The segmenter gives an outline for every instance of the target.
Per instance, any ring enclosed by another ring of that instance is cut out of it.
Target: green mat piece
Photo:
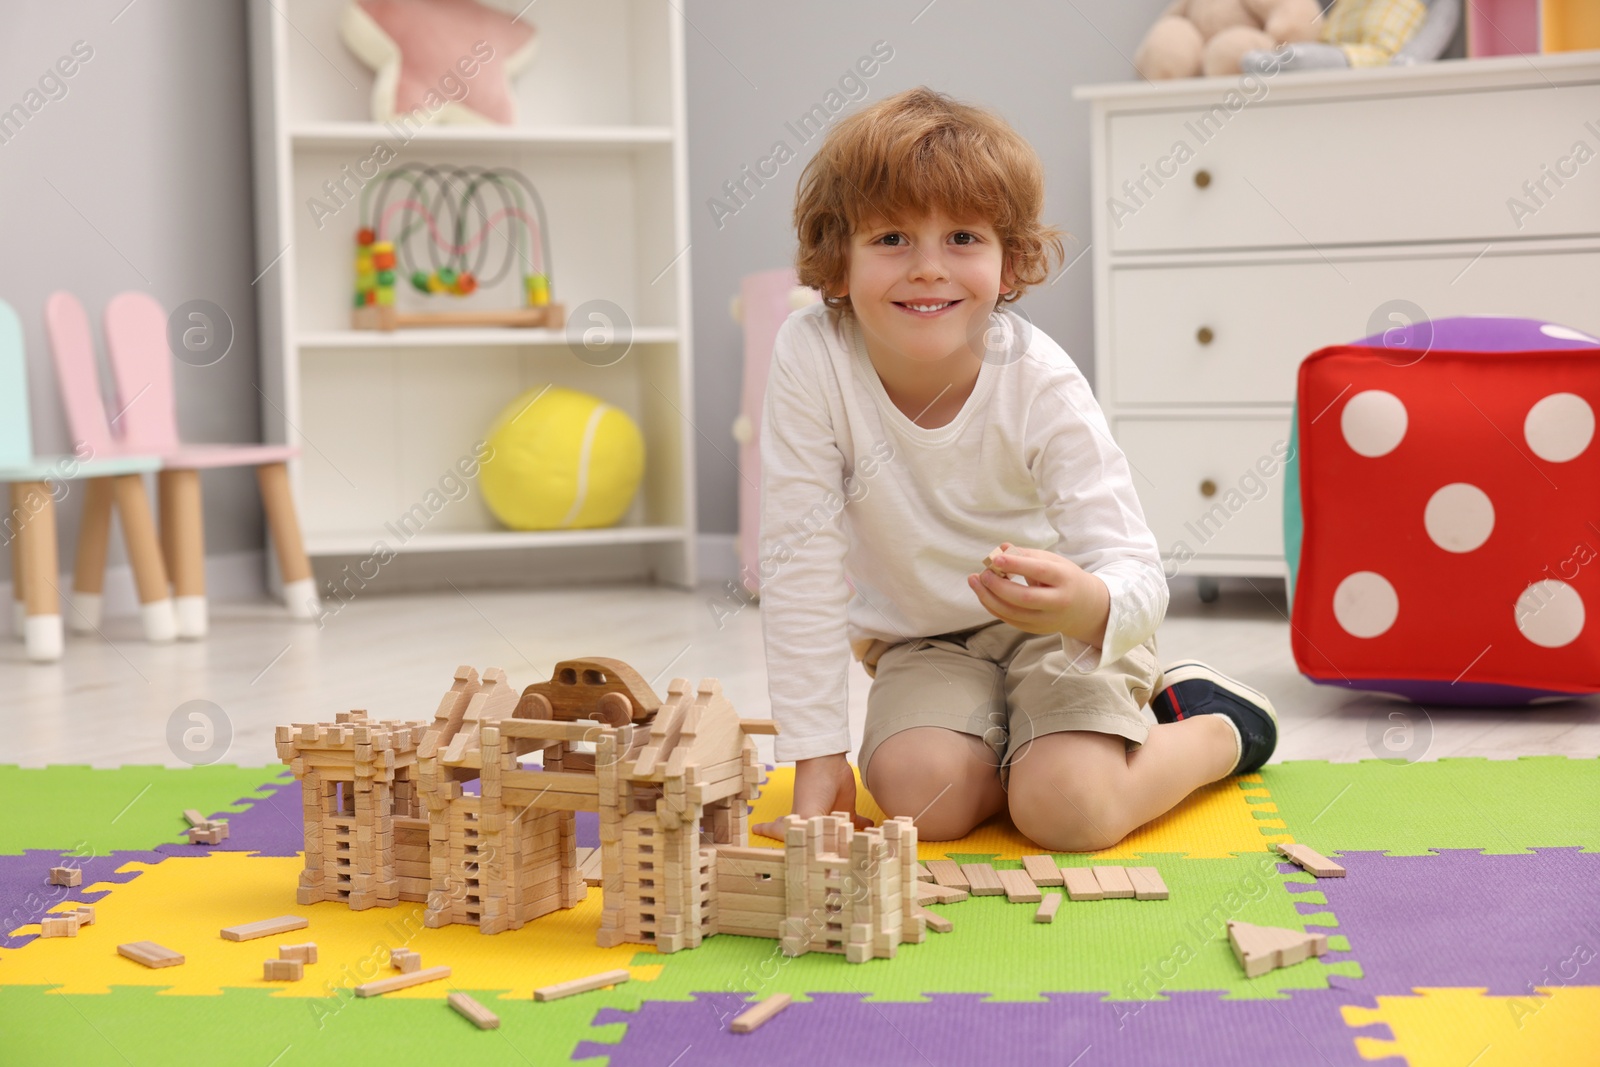
[[[104,855],[116,850],[150,850],[159,845],[183,840],[183,809],[194,808],[206,814],[244,810],[248,805],[235,804],[240,798],[271,795],[262,789],[263,783],[292,780],[287,767],[245,767],[217,764],[197,767],[127,766],[111,769],[59,765],[26,769],[13,765],[0,765],[0,805],[6,816],[0,823],[0,855],[15,855],[31,849],[62,851],[82,856]]]
[[[539,1067],[602,1062],[597,1057],[575,1062],[570,1058],[579,1041],[617,1042],[624,1036],[625,1024],[594,1027],[589,1024],[600,1005],[587,996],[535,1005],[530,996],[498,1001],[495,993],[468,991],[502,1018],[500,1029],[480,1032],[439,1000],[375,998],[335,1000],[277,997],[267,990],[228,990],[220,997],[167,996],[150,987],[113,987],[112,995],[59,995],[37,986],[0,988],[0,1062],[15,1064],[114,1064],[132,1067],[170,1067],[174,1064],[204,1064],[210,1067],[299,1067],[328,1064],[424,1064],[469,1063],[477,1067]]]
[[[1267,766],[1260,772],[1278,812],[1286,826],[1263,833],[1288,833],[1322,852],[1379,851],[1394,855],[1424,855],[1435,849],[1472,849],[1494,854],[1525,854],[1532,848],[1581,846],[1586,853],[1600,849],[1600,760],[1541,756],[1507,760],[1464,758],[1409,763],[1372,760],[1357,763],[1291,762]],[[1261,788],[1250,782],[1244,789]]]

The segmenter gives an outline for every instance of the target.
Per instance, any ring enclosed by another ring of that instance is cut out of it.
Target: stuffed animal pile
[[[1324,13],[1316,0],[1175,0],[1146,34],[1133,58],[1137,73],[1149,80],[1237,74],[1243,72],[1275,74],[1280,70],[1378,66],[1436,60],[1448,45],[1460,20],[1460,0],[1335,0]]]

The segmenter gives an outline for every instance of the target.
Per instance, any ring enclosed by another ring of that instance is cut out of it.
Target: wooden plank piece
[[[306,928],[309,924],[308,920],[299,916],[286,915],[221,929],[220,936],[231,941],[240,942]]]
[[[915,909],[915,914],[923,918],[928,929],[941,933],[949,933],[953,928],[953,922],[947,917],[919,906]]]
[[[1121,866],[1096,866],[1091,868],[1103,893],[1106,898],[1132,898],[1136,895],[1133,885],[1125,869]]]
[[[926,866],[936,883],[942,886],[965,890],[970,888],[969,880],[961,871],[960,865],[950,860],[926,860]]]
[[[1344,867],[1303,844],[1279,843],[1275,847],[1279,853],[1317,877],[1345,877],[1347,872]]]
[[[500,1023],[500,1018],[467,993],[453,992],[447,996],[447,1002],[451,1008],[470,1021],[480,1030],[496,1029]]]
[[[185,962],[185,956],[150,941],[142,941],[117,945],[117,952],[123,956],[150,968],[160,968],[180,965]]]
[[[969,882],[971,894],[975,896],[988,895],[1002,895],[1005,891],[1004,887],[992,866],[986,863],[969,863],[961,865],[961,871]]]
[[[1055,892],[1044,893],[1042,901],[1034,916],[1034,923],[1052,923],[1063,898],[1063,894]]]
[[[730,1031],[737,1034],[746,1034],[754,1031],[788,1006],[792,1000],[791,995],[784,993],[775,993],[764,998],[743,1011],[730,1022]]]
[[[1143,900],[1169,900],[1169,890],[1155,867],[1127,867],[1126,871],[1134,887],[1136,899]]]
[[[450,976],[452,969],[448,966],[438,966],[368,982],[355,987],[355,992],[358,997],[371,997],[445,978]]]
[[[967,890],[930,883],[918,882],[917,889],[919,898],[918,903],[954,903],[966,900],[969,895]]]
[[[1025,870],[1037,886],[1062,886],[1064,882],[1060,867],[1051,855],[1023,855],[1022,860]]]
[[[1065,867],[1061,868],[1068,897],[1074,901],[1085,901],[1100,900],[1105,897],[1092,868],[1080,867]]]
[[[538,988],[533,991],[533,1000],[542,1002],[549,1001],[622,983],[630,980],[631,974],[627,969],[617,969]]]
[[[995,872],[1010,903],[1037,903],[1042,899],[1040,890],[1025,870],[1014,868],[1003,868]]]

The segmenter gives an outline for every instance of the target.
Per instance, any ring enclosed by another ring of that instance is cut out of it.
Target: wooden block
[[[313,942],[295,945],[281,945],[279,949],[279,958],[285,960],[294,960],[306,964],[317,963],[317,945]]]
[[[364,983],[355,987],[355,992],[358,997],[371,997],[449,977],[452,969],[448,966],[438,966]]]
[[[421,961],[420,954],[412,950],[402,948],[391,950],[391,967],[403,973],[415,973],[421,969]]]
[[[1052,923],[1063,898],[1063,893],[1051,892],[1043,895],[1042,901],[1034,916],[1034,922],[1039,923]]]
[[[1124,867],[1118,866],[1096,866],[1091,868],[1105,898],[1131,898],[1135,896],[1135,889]]]
[[[94,905],[79,905],[74,909],[80,920],[80,926],[84,926],[93,925],[96,920],[96,914]]]
[[[226,830],[222,828],[216,828],[209,825],[202,825],[188,829],[186,833],[189,844],[218,845],[226,838]]]
[[[48,884],[56,886],[77,887],[81,885],[82,873],[81,869],[72,867],[59,866],[50,868]]]
[[[923,918],[928,929],[941,933],[951,932],[953,924],[949,918],[921,907],[915,910],[916,915]]]
[[[619,984],[628,981],[631,976],[627,969],[617,969],[538,988],[533,991],[533,999],[540,1002],[556,1000],[568,996]]]
[[[1278,852],[1297,865],[1318,877],[1345,877],[1347,872],[1343,866],[1331,860],[1305,845],[1289,843],[1278,843],[1275,847]]]
[[[961,865],[961,871],[968,880],[971,894],[975,896],[988,895],[1002,895],[1005,891],[1004,887],[992,866],[986,863],[969,863]]]
[[[184,817],[191,827],[198,826],[208,821],[197,809],[186,809],[183,813]]]
[[[915,864],[917,879],[923,881],[936,881],[927,867],[920,861]]]
[[[1026,870],[1013,868],[1003,868],[995,872],[1010,903],[1040,902],[1042,898],[1039,889]]]
[[[303,979],[304,962],[298,959],[280,959],[264,960],[264,980],[273,981],[297,981]]]
[[[1257,977],[1272,970],[1301,962],[1312,956],[1323,956],[1327,951],[1327,936],[1283,928],[1259,926],[1231,920],[1228,924],[1230,944],[1247,977]]]
[[[1036,886],[1063,886],[1064,880],[1060,868],[1051,855],[1029,855],[1022,857],[1024,868]]]
[[[1072,901],[1084,901],[1101,900],[1105,895],[1092,868],[1080,867],[1063,867],[1061,869],[1068,896]]]
[[[459,992],[451,992],[447,998],[448,1005],[458,1013],[470,1021],[480,1030],[496,1029],[500,1023],[500,1018],[468,994]]]
[[[77,937],[81,921],[76,911],[68,913],[52,914],[41,917],[41,936],[46,938],[59,937]]]
[[[1125,869],[1134,887],[1136,899],[1143,900],[1169,900],[1169,890],[1155,867],[1130,867]]]
[[[1004,553],[1003,549],[998,546],[983,558],[983,565],[985,568],[1003,579],[1009,579],[1009,574],[992,563],[994,558]]]
[[[742,1012],[730,1022],[730,1031],[737,1034],[744,1034],[752,1032],[783,1010],[791,1003],[792,997],[785,993],[775,993],[764,998]]]
[[[969,880],[961,871],[960,865],[950,860],[931,860],[926,862],[926,866],[936,883],[942,886],[965,890],[970,888]]]
[[[280,916],[272,918],[222,929],[219,936],[231,941],[240,942],[306,928],[309,924],[307,919],[296,916]]]
[[[185,956],[150,941],[142,941],[118,945],[116,950],[123,956],[150,968],[160,968],[180,965],[185,962]]]
[[[915,888],[918,904],[937,903],[953,903],[968,899],[967,891],[925,882],[918,882]]]

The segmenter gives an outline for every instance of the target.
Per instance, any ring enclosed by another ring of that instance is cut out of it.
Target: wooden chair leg
[[[176,624],[167,576],[151,509],[141,475],[120,475],[113,479],[113,492],[141,605],[141,618],[146,639],[152,642],[172,641],[176,636]]]
[[[69,627],[73,632],[83,634],[96,632],[101,624],[103,613],[103,588],[112,517],[113,491],[110,478],[92,478],[85,483],[85,501],[81,519],[73,575],[73,589]]]
[[[26,616],[24,630],[26,654],[31,661],[46,662],[60,660],[63,648],[63,634],[57,585],[59,574],[54,501],[45,482],[24,482],[16,485],[18,538],[21,543]]]
[[[289,483],[286,465],[282,463],[260,466],[257,471],[263,503],[283,582],[285,600],[293,618],[314,619],[320,615],[320,603],[310,563],[304,547],[302,533]]]
[[[202,490],[199,471],[193,470],[163,470],[159,476],[159,487],[162,540],[174,587],[178,637],[198,640],[208,633],[208,607],[206,593]]]
[[[12,554],[13,597],[12,604],[12,634],[18,640],[24,640],[26,627],[25,587],[26,583],[25,542],[20,531],[26,512],[20,487],[15,483],[9,483],[7,501],[9,509],[5,517],[3,526]]]

